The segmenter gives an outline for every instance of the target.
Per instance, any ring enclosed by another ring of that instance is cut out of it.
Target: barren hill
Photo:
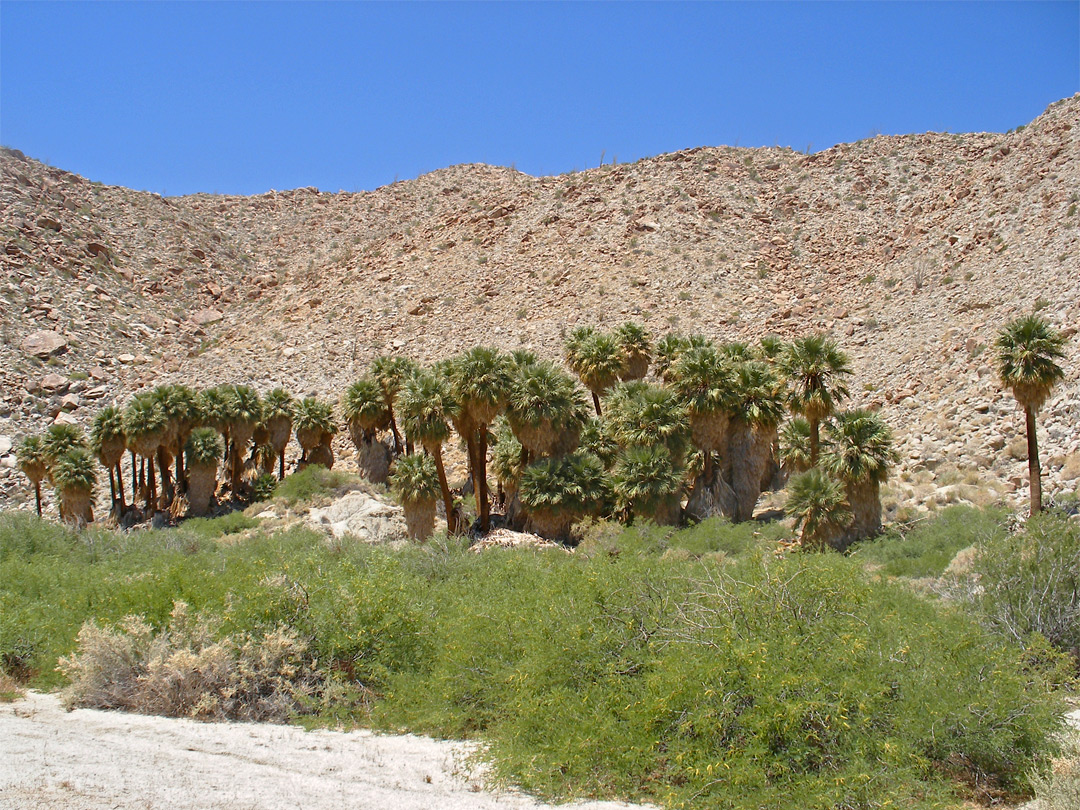
[[[459,165],[365,193],[326,193],[306,188],[246,197],[199,194],[175,199],[94,183],[5,149],[0,158],[0,237],[4,303],[0,336],[0,436],[15,440],[61,414],[87,423],[99,403],[124,399],[140,386],[181,379],[197,385],[245,380],[337,397],[374,355],[393,350],[428,362],[479,342],[558,355],[562,334],[577,325],[641,321],[655,334],[698,331],[723,340],[829,331],[853,357],[858,401],[879,407],[897,432],[904,460],[891,505],[974,498],[978,487],[1005,492],[1027,484],[1022,449],[1008,444],[1023,428],[1010,394],[1000,391],[991,367],[993,337],[1005,320],[1034,309],[1071,335],[1066,377],[1039,420],[1048,492],[1074,491],[1080,476],[1080,95],[1056,103],[1029,125],[1007,134],[929,134],[874,138],[808,155],[785,149],[698,148],[561,176],[536,178],[502,167]],[[25,490],[0,437],[0,505],[23,499]],[[41,330],[59,334],[52,340],[26,341]]]

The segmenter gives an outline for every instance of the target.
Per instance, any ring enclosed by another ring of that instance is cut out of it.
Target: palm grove
[[[804,546],[842,549],[881,530],[880,488],[896,461],[889,428],[875,411],[839,409],[849,396],[850,364],[846,355],[823,334],[785,342],[768,336],[754,346],[669,334],[654,343],[642,326],[628,322],[609,334],[588,327],[571,331],[563,346],[566,368],[524,350],[507,353],[481,346],[425,368],[405,357],[380,357],[343,393],[340,408],[362,474],[374,483],[388,483],[403,507],[410,536],[419,540],[432,534],[440,504],[450,533],[468,529],[466,510],[450,488],[442,451],[456,433],[466,455],[478,533],[488,533],[496,505],[498,523],[565,542],[576,523],[589,516],[672,524],[721,514],[736,521],[750,520],[761,491],[787,484],[788,507]],[[339,431],[332,404],[315,398],[297,399],[279,387],[262,396],[247,385],[223,385],[197,392],[183,385],[165,385],[136,395],[123,409],[107,406],[96,415],[89,438],[73,425],[58,424],[21,442],[17,464],[34,486],[40,515],[42,480],[55,488],[61,519],[83,525],[90,521],[99,464],[108,472],[113,515],[130,522],[166,510],[173,518],[207,513],[213,500],[242,503],[265,496],[285,473],[285,449],[294,436],[302,451],[297,467],[334,464],[332,438]],[[1062,335],[1034,315],[1006,325],[998,340],[998,373],[1026,411],[1033,513],[1042,506],[1034,419],[1055,384],[1061,380]]]

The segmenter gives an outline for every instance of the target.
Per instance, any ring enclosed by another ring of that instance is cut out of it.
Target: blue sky
[[[1080,91],[1080,2],[545,3],[50,3],[3,0],[0,4],[0,141],[54,165],[103,182],[171,194],[204,191],[241,194],[311,185],[331,191],[368,189],[449,165],[473,161],[512,166],[531,174],[552,174],[651,155],[702,145],[778,145],[815,150],[878,133],[1004,131],[1028,122],[1052,102]]]

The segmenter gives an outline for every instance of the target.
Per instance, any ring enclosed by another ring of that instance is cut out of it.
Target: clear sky
[[[312,185],[331,191],[368,189],[456,163],[483,162],[516,167],[531,174],[553,174],[636,158],[702,145],[777,145],[816,150],[879,133],[1004,131],[1029,122],[1052,102],[1080,91],[1080,2],[530,3],[169,3],[1,2],[0,7],[0,141],[39,159],[102,182],[172,194],[205,191],[242,194]]]

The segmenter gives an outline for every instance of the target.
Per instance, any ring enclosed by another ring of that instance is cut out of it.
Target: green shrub
[[[1038,633],[1060,649],[1080,651],[1080,525],[1062,516],[1047,513],[1031,518],[1021,532],[996,536],[981,544],[975,557],[972,574],[978,586],[972,590],[971,597],[988,625],[1006,636],[1022,642],[1032,633]]]
[[[266,501],[273,497],[277,489],[278,481],[274,475],[269,473],[265,473],[258,476],[254,481],[252,485],[252,501],[257,502]]]
[[[857,545],[851,553],[855,558],[889,576],[917,577],[935,577],[943,574],[958,552],[966,548],[1004,537],[1006,513],[999,509],[978,509],[962,506],[950,506],[930,521],[921,524],[910,530],[892,529],[883,536]]]
[[[289,506],[323,497],[335,495],[339,489],[355,479],[343,471],[328,470],[320,465],[310,465],[299,471],[289,475],[278,484],[274,493],[274,498],[282,501]]]

